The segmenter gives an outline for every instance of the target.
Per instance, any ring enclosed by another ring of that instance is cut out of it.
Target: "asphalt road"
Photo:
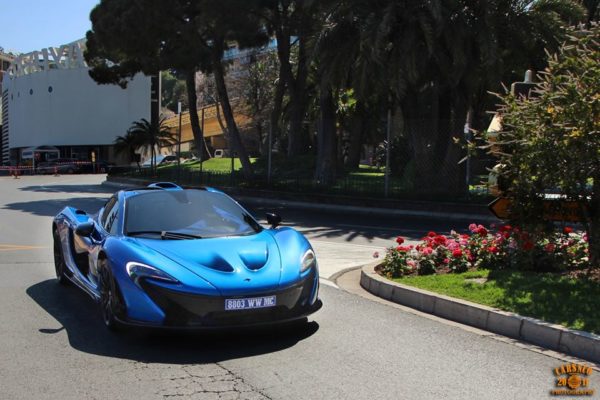
[[[564,361],[456,325],[429,318],[324,285],[320,291],[324,306],[305,328],[274,329],[218,334],[196,334],[192,335],[139,332],[112,334],[103,328],[96,305],[89,298],[73,287],[62,288],[55,283],[50,244],[50,220],[64,205],[71,204],[89,211],[97,209],[111,192],[96,185],[102,178],[90,176],[65,176],[61,177],[24,177],[19,180],[0,178],[0,334],[0,399],[159,399],[169,397],[211,399],[546,399],[556,383],[551,371]],[[340,253],[352,246],[383,247],[398,233],[416,239],[428,230],[447,231],[450,227],[444,222],[318,214],[289,210],[280,210],[286,220],[304,230],[312,241],[325,241],[340,245]],[[590,379],[590,387],[600,391],[600,380],[596,370]]]

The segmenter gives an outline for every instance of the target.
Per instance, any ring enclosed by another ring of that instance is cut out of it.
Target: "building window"
[[[48,92],[51,93],[52,93],[53,89],[53,87],[51,86],[48,87]]]
[[[33,93],[33,89],[30,89],[29,94],[32,95]]]

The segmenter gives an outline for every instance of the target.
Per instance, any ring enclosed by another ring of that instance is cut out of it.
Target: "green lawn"
[[[231,172],[231,158],[212,158],[207,160],[202,163],[202,167],[204,171],[221,172]],[[200,169],[200,161],[192,161],[194,162],[183,163],[181,164],[182,168],[190,169],[191,170],[196,171]],[[234,158],[234,170],[241,170],[241,163],[239,158]],[[169,169],[177,168],[177,163],[174,164],[170,164],[158,167],[162,169],[168,170]],[[249,160],[253,163],[257,160],[254,157]]]
[[[400,283],[489,306],[577,329],[600,334],[600,283],[584,280],[577,280],[555,274],[540,274],[511,271],[492,271],[482,270],[457,274],[414,276],[394,279]],[[481,278],[487,279],[486,283],[479,283],[468,279]]]

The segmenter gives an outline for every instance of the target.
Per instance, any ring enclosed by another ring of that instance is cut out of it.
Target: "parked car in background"
[[[230,151],[227,149],[216,149],[214,153],[214,158],[219,158],[230,157]]]
[[[71,158],[59,158],[51,161],[43,162],[39,163],[35,168],[36,173],[43,174],[52,174],[56,173],[63,174],[68,174],[81,173],[83,169],[83,163],[77,159]]]
[[[80,165],[82,173],[108,173],[114,165],[106,161],[100,160],[94,163],[90,162],[85,162]]]
[[[156,165],[160,165],[177,161],[177,157],[173,155],[166,155],[168,156],[162,155],[158,155],[155,157],[155,161]],[[149,158],[140,166],[145,167],[150,167],[151,165],[151,158]]]

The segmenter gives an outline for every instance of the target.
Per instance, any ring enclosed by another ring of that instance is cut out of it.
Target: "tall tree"
[[[133,123],[128,132],[134,137],[134,142],[150,151],[151,155],[151,168],[154,173],[156,166],[156,151],[162,147],[173,145],[175,141],[169,129],[166,127],[165,118],[161,118],[156,122],[142,119]]]
[[[128,82],[136,74],[141,72],[149,76],[156,75],[162,70],[173,69],[185,75],[190,109],[191,124],[196,148],[203,149],[203,133],[200,126],[195,99],[195,72],[199,69],[209,70],[209,55],[205,46],[198,45],[202,38],[193,23],[193,19],[199,11],[194,1],[178,0],[168,2],[153,0],[143,2],[112,0],[102,0],[90,13],[92,28],[86,35],[87,41],[86,60],[91,67],[90,76],[100,84],[118,84],[122,87],[126,87]]]
[[[223,59],[226,51],[234,52],[248,48],[262,46],[268,43],[269,38],[263,27],[259,18],[252,11],[256,5],[251,1],[241,3],[234,0],[223,0],[215,4],[212,0],[197,1],[200,11],[193,20],[196,29],[202,36],[201,45],[205,47],[209,54],[210,66],[206,69],[212,71],[214,76],[216,91],[226,123],[228,137],[237,153],[242,165],[242,172],[248,180],[252,177],[253,169],[246,151],[243,145],[232,107],[225,79],[227,61]]]
[[[307,82],[309,73],[310,53],[309,43],[317,28],[315,17],[319,14],[319,2],[295,0],[261,0],[262,8],[257,13],[262,16],[270,33],[277,39],[277,54],[279,59],[280,71],[279,75],[280,79],[275,94],[275,103],[271,120],[273,124],[279,121],[282,110],[281,103],[286,89],[290,96],[289,109],[288,156],[294,156],[303,154],[307,147],[308,141],[304,126],[304,120],[308,101],[307,94]]]
[[[125,135],[118,136],[114,142],[114,149],[116,154],[126,154],[129,163],[135,158],[138,169],[140,168],[139,160],[135,156],[135,152],[138,148],[142,146],[141,138],[130,129],[128,129]]]
[[[247,67],[247,73],[235,79],[242,101],[242,111],[252,120],[252,124],[257,134],[257,138],[260,145],[261,154],[265,155],[268,151],[269,146],[268,141],[269,117],[269,112],[273,109],[274,103],[274,96],[278,82],[278,63],[277,56],[270,52],[255,52],[250,57],[251,60]]]

